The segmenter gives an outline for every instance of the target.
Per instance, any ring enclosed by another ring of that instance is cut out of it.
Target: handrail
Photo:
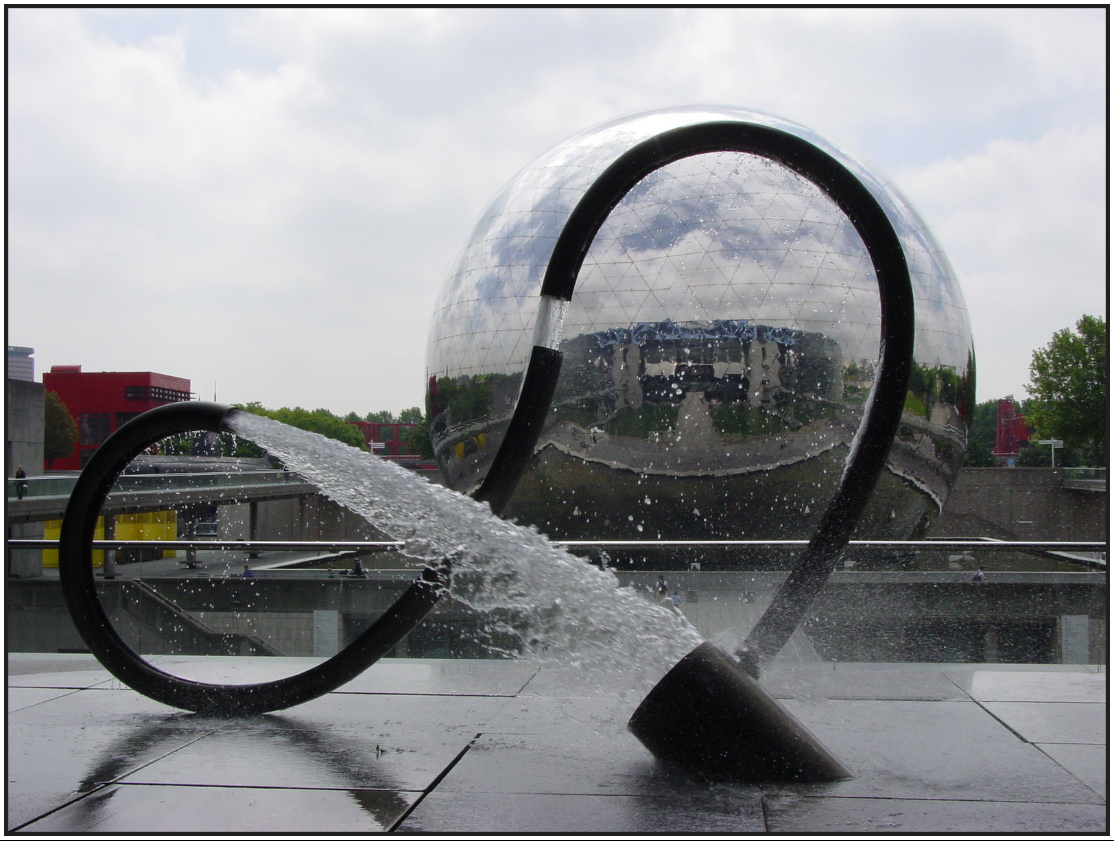
[[[247,484],[284,484],[292,482],[305,482],[302,478],[289,471],[274,469],[234,471],[172,472],[133,474],[121,474],[115,481],[111,494],[151,490],[164,490],[235,487]],[[74,476],[35,476],[22,479],[7,478],[7,499],[14,500],[55,496],[69,496],[79,477]],[[17,483],[23,483],[25,490],[23,497],[19,496],[16,489]]]
[[[333,552],[362,550],[369,551],[404,551],[406,543],[399,541],[281,541],[237,540],[93,540],[92,547],[96,549],[165,549],[284,551],[322,550]],[[870,549],[908,549],[929,550],[974,549],[989,551],[1107,551],[1108,543],[1100,541],[1009,541],[984,538],[912,540],[850,540],[847,548]],[[554,544],[568,549],[587,548],[626,548],[637,549],[660,548],[787,548],[807,546],[808,540],[783,539],[778,540],[555,540]],[[8,539],[7,545],[20,548],[57,548],[58,539]]]
[[[120,579],[116,586],[136,588],[141,597],[145,598],[208,640],[217,641],[228,639],[244,639],[255,648],[258,653],[271,656],[285,656],[282,652],[262,639],[254,635],[238,633],[225,633],[213,629],[189,612],[184,610],[172,601],[163,596],[143,581],[135,579]]]
[[[189,472],[125,473],[117,477],[113,493],[152,489],[163,490],[172,489],[182,486],[181,480],[190,480],[184,485],[189,488],[208,487],[234,487],[241,484],[278,484],[306,481],[291,471],[271,468],[249,469],[234,471],[209,471]],[[68,496],[79,478],[77,474],[27,476],[21,479],[7,477],[6,495],[9,500],[15,500],[48,496]],[[433,463],[407,456],[379,456],[384,459],[408,467],[437,466]],[[22,484],[25,489],[21,498],[17,491],[17,484]],[[244,482],[234,481],[241,478],[248,480]]]
[[[1077,467],[1064,467],[1063,474],[1065,480],[1079,479],[1086,480],[1107,480],[1107,468]]]

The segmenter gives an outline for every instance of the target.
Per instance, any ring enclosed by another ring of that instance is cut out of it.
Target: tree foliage
[[[997,467],[993,454],[997,421],[997,400],[990,400],[977,404],[972,413],[968,436],[968,444],[964,460],[964,467]]]
[[[420,407],[405,408],[396,416],[389,410],[370,411],[363,415],[353,411],[341,417],[325,409],[308,410],[298,407],[293,408],[269,409],[254,401],[237,408],[271,418],[295,427],[318,433],[358,448],[366,450],[362,432],[353,424],[360,421],[372,423],[393,423],[416,424],[416,427],[403,431],[401,438],[409,447],[411,451],[428,458],[434,457],[428,424]],[[187,443],[184,451],[190,451]]]
[[[267,455],[265,450],[250,440],[238,437],[226,432],[219,433],[200,431],[192,431],[168,436],[157,443],[157,452],[162,455],[185,456],[211,456],[245,458],[261,458]]]
[[[457,379],[442,377],[436,379],[436,406],[430,408],[430,416],[434,417],[441,411],[449,408],[453,423],[457,424],[481,418],[487,415],[491,407],[492,397],[499,383],[510,379],[512,375],[490,374],[483,374],[470,377],[461,377]]]
[[[412,422],[417,425],[404,431],[402,437],[407,446],[414,454],[430,460],[434,459],[434,451],[429,426],[424,417],[420,416]]]
[[[47,391],[45,396],[44,411],[44,457],[49,465],[54,458],[66,458],[72,454],[78,438],[78,425],[57,393],[53,391]]]
[[[236,407],[249,412],[271,418],[291,426],[320,434],[340,441],[353,447],[366,451],[366,446],[360,429],[325,409],[306,410],[300,407],[275,409],[268,409],[255,402]]]
[[[1108,405],[1107,324],[1102,318],[1084,315],[1077,323],[1074,331],[1066,328],[1055,333],[1048,345],[1035,351],[1030,367],[1031,382],[1028,387],[1031,403],[1026,412],[1027,421],[1041,439],[1061,439],[1068,448],[1081,448],[1092,463],[1104,465],[1107,449]]]
[[[969,440],[967,449],[965,453],[963,465],[965,467],[985,468],[998,466],[993,454],[993,450],[980,440]]]
[[[1022,448],[1016,463],[1017,467],[1041,467],[1046,468],[1052,466],[1052,448],[1048,445],[1041,445],[1032,441],[1028,446]],[[1082,466],[1082,457],[1080,451],[1075,449],[1057,447],[1055,451],[1055,467],[1075,467]]]
[[[985,445],[987,449],[992,451],[995,445],[995,437],[998,413],[998,400],[987,400],[976,405],[971,419],[968,439],[970,443],[979,443]]]

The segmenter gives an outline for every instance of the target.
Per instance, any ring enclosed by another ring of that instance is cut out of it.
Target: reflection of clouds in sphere
[[[685,157],[648,173],[610,212],[585,257],[563,325],[561,378],[535,454],[507,512],[566,537],[807,537],[835,485],[874,376],[880,333],[879,297],[873,264],[853,224],[819,187],[777,162],[752,154],[720,151]],[[857,158],[805,128],[760,113],[718,108],[665,110],[614,121],[570,138],[521,171],[490,204],[464,245],[437,301],[428,345],[429,405],[437,458],[451,486],[471,492],[482,480],[502,440],[532,348],[542,280],[558,238],[578,202],[606,168],[632,146],[668,130],[715,121],[755,124],[801,137],[842,163],[872,192],[899,237],[910,269],[916,306],[915,365],[902,430],[861,532],[902,538],[924,527],[943,502],[963,456],[966,408],[973,395],[971,337],[962,296],[946,257],[905,199]]]
[[[648,321],[710,321],[716,319],[742,319],[826,334],[840,343],[848,359],[873,361],[877,358],[879,325],[878,292],[872,264],[851,222],[817,187],[783,167],[752,155],[720,153],[690,157],[655,171],[641,181],[613,211],[598,234],[581,271],[565,328],[565,337]]]
[[[517,175],[492,202],[470,234],[435,307],[427,358],[430,373],[520,373],[529,355],[538,290],[554,244],[577,201],[605,167],[630,146],[664,130],[708,120],[740,120],[786,130],[809,141],[839,159],[868,186],[880,202],[903,243],[912,274],[917,305],[917,357],[955,368],[966,367],[971,340],[963,298],[946,258],[924,224],[900,194],[849,153],[802,127],[770,116],[737,109],[671,109],[623,119],[579,134],[547,153]],[[743,249],[758,258],[762,245],[802,233],[827,248],[794,255],[796,264],[806,268],[809,261],[852,259],[863,250],[853,229],[818,189],[778,165],[742,163],[756,183],[766,180],[775,188],[745,208],[732,208],[748,198],[732,193],[732,173],[722,173],[692,198],[702,204],[737,212],[734,225],[716,234],[715,248],[706,254],[728,256]],[[864,272],[873,273],[868,260],[865,267],[844,267],[843,283],[855,287],[846,299],[853,319],[863,307],[877,309],[877,292],[864,286],[865,296],[857,291]],[[677,212],[640,219],[644,230],[628,232],[633,245],[639,236],[662,247],[673,235],[669,221],[682,226]],[[755,214],[774,213],[785,223],[781,229],[767,225],[765,241],[744,242],[754,230],[744,216],[748,209]],[[691,184],[681,190],[700,190],[693,183],[658,171],[632,190],[632,197],[653,192],[660,183]],[[846,249],[839,240],[825,240],[820,228],[834,227],[857,245]],[[778,191],[776,182],[787,178],[804,187],[800,194],[790,188]],[[746,161],[753,156],[724,153],[700,158]],[[684,161],[664,169],[692,170],[693,163]],[[708,277],[716,268],[705,262],[701,276]],[[807,252],[807,239],[801,238],[796,249]]]

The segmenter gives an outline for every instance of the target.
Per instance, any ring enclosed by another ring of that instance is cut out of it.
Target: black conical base
[[[711,780],[751,783],[772,782],[830,782],[851,778],[851,772],[728,655],[706,641],[680,660],[646,697],[628,722],[628,727],[659,760],[676,763]]]

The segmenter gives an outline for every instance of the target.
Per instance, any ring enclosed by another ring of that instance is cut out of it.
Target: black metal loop
[[[882,332],[878,375],[840,485],[824,514],[818,531],[740,653],[750,671],[772,658],[787,640],[836,563],[873,490],[900,421],[912,358],[914,327],[912,287],[903,249],[890,221],[868,188],[838,160],[802,138],[776,129],[741,122],[719,121],[673,129],[635,145],[606,169],[580,200],[558,239],[542,284],[542,294],[569,301],[584,259],[602,223],[630,189],[649,173],[681,158],[713,152],[737,152],[764,156],[802,175],[826,193],[850,219],[871,256],[880,288]],[[119,429],[96,452],[78,479],[63,520],[59,563],[64,595],[80,635],[104,666],[125,684],[163,703],[203,713],[237,715],[277,710],[310,700],[341,686],[380,658],[420,622],[439,599],[447,583],[448,565],[427,568],[392,608],[335,657],[301,674],[267,683],[227,686],[188,681],[156,669],[131,650],[111,625],[96,594],[91,553],[97,515],[117,476],[137,453],[166,435],[192,431],[224,431],[229,407],[195,402],[168,405],[143,414]],[[476,497],[489,501],[494,512],[500,514],[519,481],[541,433],[560,372],[562,354],[556,349],[535,347],[505,439]]]
[[[665,131],[632,147],[607,167],[580,199],[558,237],[541,286],[541,295],[571,301],[579,271],[594,239],[610,212],[637,183],[655,170],[690,156],[719,152],[733,152],[761,156],[793,170],[823,191],[847,215],[871,257],[879,288],[881,315],[880,353],[877,376],[839,486],[825,510],[818,529],[771,604],[737,653],[750,672],[757,676],[759,665],[770,661],[786,643],[829,576],[867,504],[884,466],[902,414],[913,357],[915,333],[914,296],[904,249],[889,217],[866,185],[836,158],[801,137],[776,128],[736,121],[713,121]],[[506,504],[523,473],[539,437],[560,370],[560,353],[545,366],[529,364],[521,393],[551,396],[543,400],[519,401],[511,418],[510,430],[523,432],[512,442],[508,433],[478,493],[488,494]]]
[[[59,568],[63,594],[77,630],[93,654],[117,678],[135,690],[165,704],[197,712],[216,715],[248,715],[283,709],[317,698],[346,683],[381,658],[426,616],[443,593],[448,579],[447,566],[429,566],[392,607],[346,647],[324,663],[299,674],[269,682],[240,685],[209,684],[185,679],[155,668],[132,649],[115,630],[97,595],[92,563],[92,542],[99,512],[117,477],[137,454],[168,435],[197,431],[223,432],[229,414],[238,411],[219,404],[186,401],[152,409],[124,425],[103,443],[83,470],[70,497],[63,520],[59,548]]]

